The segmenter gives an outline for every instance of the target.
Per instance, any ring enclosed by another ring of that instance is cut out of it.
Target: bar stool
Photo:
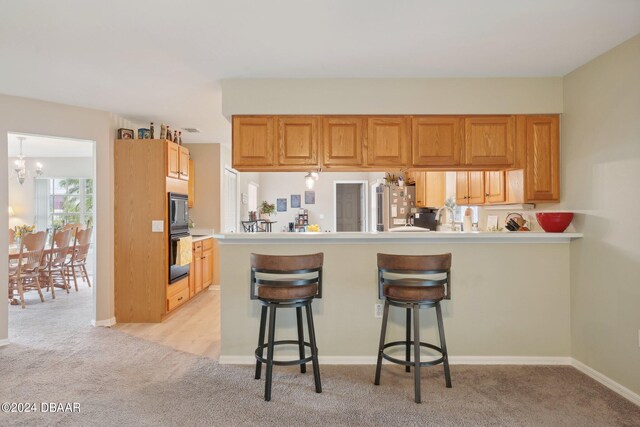
[[[377,253],[378,271],[378,296],[385,299],[384,309],[374,384],[379,385],[383,358],[391,362],[405,366],[406,372],[410,372],[411,367],[414,366],[415,403],[421,403],[420,367],[443,363],[447,388],[452,388],[440,301],[451,298],[451,254],[411,256],[382,254]],[[436,311],[440,342],[440,347],[420,341],[420,333],[419,312],[420,308],[430,308],[435,307]],[[406,341],[396,341],[385,343],[385,339],[390,305],[406,309]],[[430,361],[420,361],[420,347],[432,348],[441,354],[440,358]],[[390,356],[383,351],[393,346],[405,346],[405,361]],[[413,309],[413,343],[411,337],[411,319]],[[410,359],[413,344],[414,362]]]
[[[255,352],[256,360],[255,380],[261,378],[262,363],[266,363],[265,401],[271,401],[272,375],[273,365],[300,365],[301,374],[306,372],[306,363],[312,362],[316,393],[322,393],[312,309],[313,298],[322,298],[322,277],[323,253],[289,256],[278,256],[251,254],[251,299],[258,299],[262,305],[258,344]],[[275,340],[275,328],[276,312],[278,308],[296,308],[298,340]],[[297,344],[299,351],[299,359],[284,361],[274,360],[274,346]],[[309,342],[304,342],[302,307],[305,307]],[[267,313],[269,314],[268,341],[264,342]],[[305,347],[309,347],[311,356],[305,357]],[[267,358],[263,357],[263,349],[267,347]]]

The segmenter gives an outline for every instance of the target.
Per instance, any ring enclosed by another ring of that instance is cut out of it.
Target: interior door
[[[364,231],[362,228],[363,221],[362,217],[363,213],[362,190],[362,184],[337,183],[336,186],[336,227],[338,232],[351,232]]]

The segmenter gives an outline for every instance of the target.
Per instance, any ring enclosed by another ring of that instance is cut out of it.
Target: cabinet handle
[[[489,193],[485,193],[485,197],[489,197]]]
[[[179,297],[177,301],[181,301],[183,298],[181,295],[180,299]]]

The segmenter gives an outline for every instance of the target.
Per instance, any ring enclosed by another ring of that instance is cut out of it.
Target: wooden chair
[[[55,298],[55,287],[65,289],[68,295],[70,287],[65,274],[65,263],[70,250],[72,229],[66,229],[68,230],[54,231],[52,236],[50,252],[43,257],[42,267],[40,270],[40,278],[41,284],[46,284],[47,290],[51,289],[52,298]]]
[[[47,233],[43,231],[42,232],[27,234],[22,237],[20,250],[17,264],[9,267],[9,287],[11,295],[15,289],[19,292],[22,308],[26,308],[24,297],[24,291],[37,290],[39,294],[41,301],[44,302],[44,297],[41,289],[39,277],[39,271],[45,246]]]
[[[11,244],[15,243],[16,239],[16,233],[14,229],[10,228],[9,227],[8,239],[8,243]]]
[[[71,252],[71,257],[65,264],[65,275],[69,278],[73,278],[75,289],[78,292],[77,275],[78,273],[87,283],[90,288],[91,286],[86,267],[87,258],[90,247],[90,243],[92,231],[92,227],[85,229],[76,229],[74,243]]]
[[[71,230],[71,234],[70,239],[71,239],[75,238],[76,232],[78,229],[82,229],[82,224],[78,223],[69,223],[64,225],[62,230],[64,231]]]

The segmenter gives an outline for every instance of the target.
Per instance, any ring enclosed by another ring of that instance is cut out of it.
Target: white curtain
[[[50,179],[44,179],[35,179],[34,191],[35,199],[34,203],[35,209],[35,223],[37,231],[42,231],[47,229],[48,224],[50,189]]]

